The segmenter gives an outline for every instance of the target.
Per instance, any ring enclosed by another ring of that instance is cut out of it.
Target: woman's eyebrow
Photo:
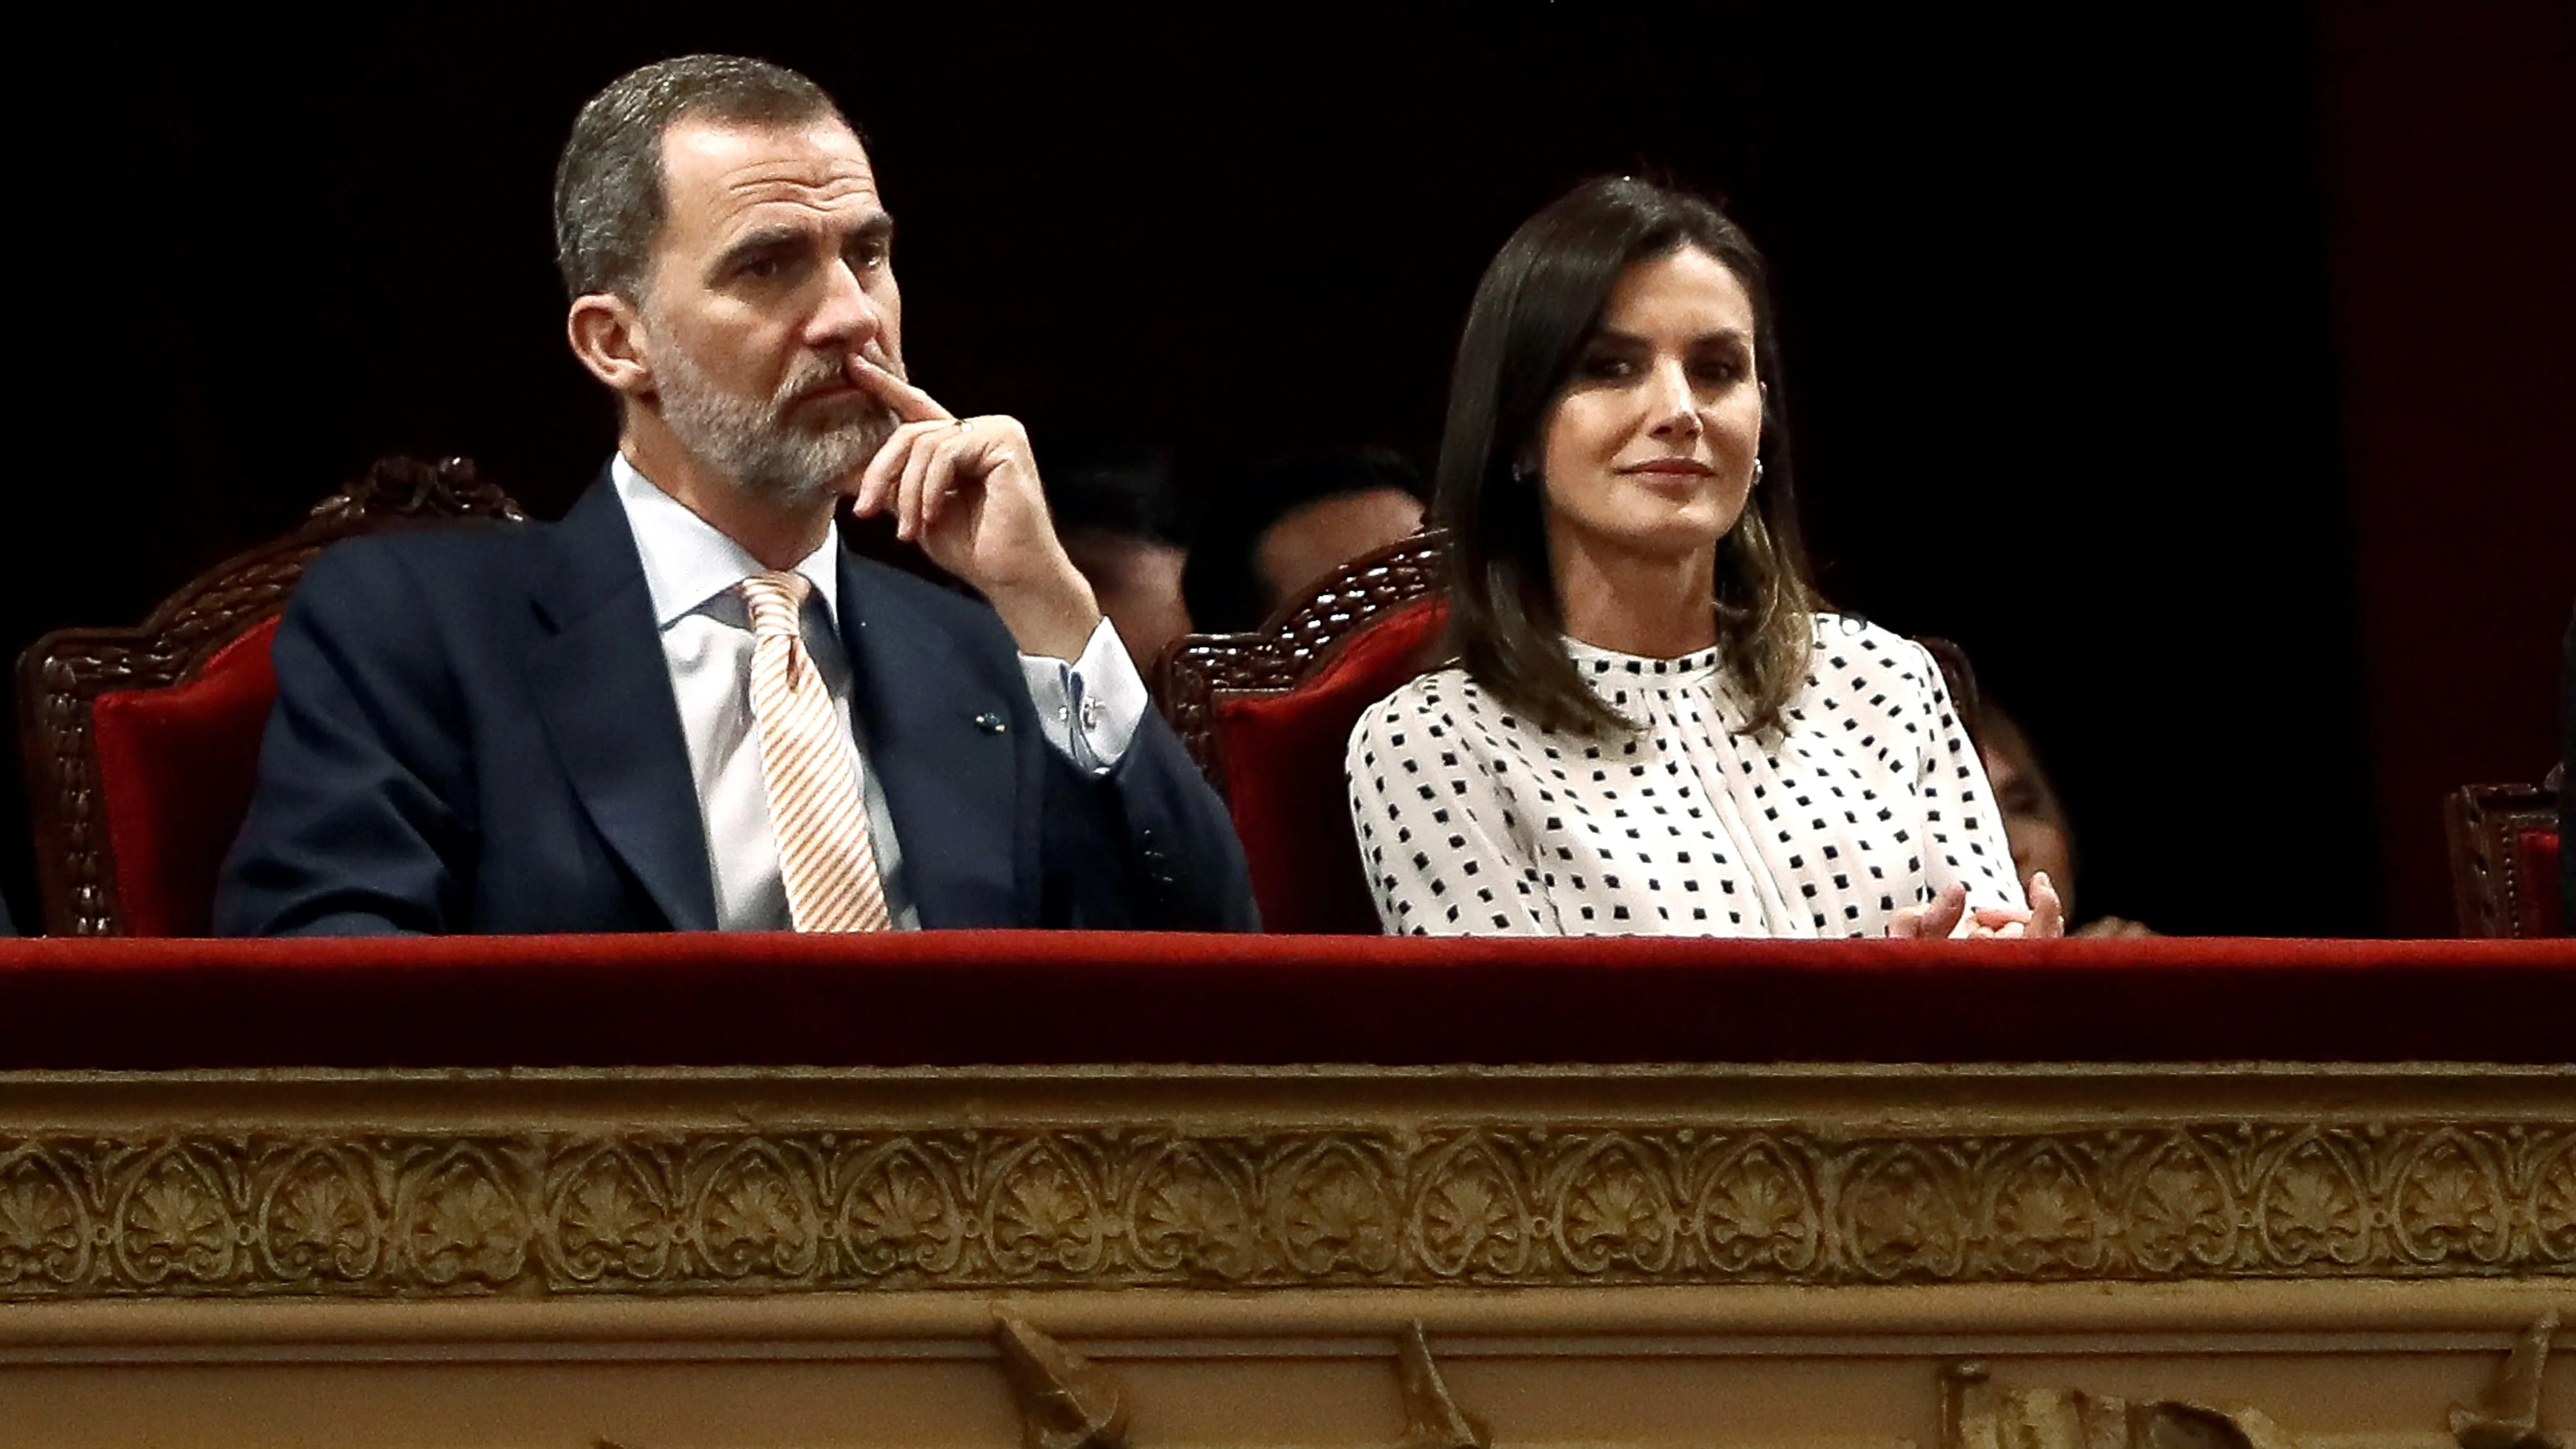
[[[1749,345],[1750,337],[1742,328],[1726,327],[1694,335],[1687,344],[1694,347],[1718,343]],[[1605,326],[1598,329],[1590,340],[1596,344],[1604,343],[1621,346],[1642,347],[1650,345],[1650,340],[1643,335]]]

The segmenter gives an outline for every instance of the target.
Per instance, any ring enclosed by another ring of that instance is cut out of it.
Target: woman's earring
[[[1762,481],[1764,474],[1764,463],[1758,456],[1753,465],[1748,487],[1758,486]]]

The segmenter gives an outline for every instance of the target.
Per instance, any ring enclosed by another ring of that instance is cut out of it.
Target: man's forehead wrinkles
[[[788,202],[820,207],[835,207],[856,198],[873,203],[876,189],[868,178],[837,178],[821,185],[789,177],[744,177],[728,181],[723,189],[727,199],[736,205],[747,206],[770,202]]]
[[[816,224],[862,227],[889,219],[872,186],[864,182],[821,189],[783,181],[748,181],[726,187],[715,205],[714,230],[718,237],[736,237],[783,224],[800,230]]]
[[[874,191],[872,170],[857,161],[839,158],[787,158],[773,161],[746,164],[728,168],[721,184],[729,190],[763,186],[788,186],[838,194],[856,190]]]

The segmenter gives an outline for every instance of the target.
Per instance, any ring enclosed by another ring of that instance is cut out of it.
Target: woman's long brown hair
[[[1542,432],[1617,282],[1631,267],[1695,246],[1719,261],[1743,284],[1753,305],[1756,371],[1765,382],[1758,485],[1736,525],[1720,540],[1715,567],[1719,650],[1748,705],[1748,729],[1757,734],[1780,728],[1783,709],[1807,679],[1816,601],[1797,524],[1781,366],[1766,269],[1751,241],[1712,204],[1695,196],[1629,177],[1587,181],[1530,219],[1503,245],[1479,285],[1460,344],[1435,482],[1434,517],[1451,531],[1450,650],[1480,686],[1542,728],[1615,736],[1636,729],[1589,690],[1562,646],[1562,615],[1550,565],[1542,482],[1522,465],[1539,454]]]

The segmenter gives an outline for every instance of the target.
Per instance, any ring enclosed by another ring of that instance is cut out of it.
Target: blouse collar
[[[1581,675],[1588,681],[1628,678],[1665,683],[1691,682],[1716,672],[1721,664],[1720,650],[1714,647],[1667,659],[1627,654],[1584,643],[1569,636],[1561,638],[1566,652]]]

